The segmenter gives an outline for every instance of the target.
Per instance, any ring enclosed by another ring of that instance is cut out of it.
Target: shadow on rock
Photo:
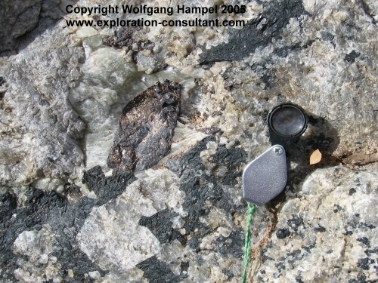
[[[16,0],[5,0],[0,2],[0,57],[5,56],[9,56],[16,53],[20,50],[24,48],[38,36],[43,33],[46,29],[51,28],[60,19],[65,15],[60,6],[53,1],[45,0],[32,0],[28,1]],[[70,4],[74,5],[78,0],[67,1],[66,6]]]
[[[327,120],[312,113],[306,112],[308,116],[308,126],[306,132],[295,142],[289,146],[285,147],[287,155],[288,179],[287,185],[297,184],[304,180],[307,175],[311,174],[315,169],[334,166],[340,163],[338,159],[332,155],[338,146],[340,141],[338,134],[338,132]],[[315,150],[319,150],[322,154],[322,158],[320,162],[310,166],[310,156]],[[282,201],[285,195],[284,191],[272,201],[271,205]],[[276,143],[271,141],[273,145]]]

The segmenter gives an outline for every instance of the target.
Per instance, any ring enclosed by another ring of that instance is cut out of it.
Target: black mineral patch
[[[290,53],[301,50],[302,49],[307,48],[312,45],[315,41],[314,40],[310,40],[304,44],[298,43],[288,46],[286,46],[274,49],[273,54],[275,54],[280,57],[287,57]]]
[[[283,239],[289,236],[290,235],[290,231],[287,229],[279,229],[278,231],[277,229],[276,235],[278,239]]]
[[[373,229],[377,228],[376,227],[375,225],[363,222],[359,222],[358,225],[359,228],[363,228],[365,227],[372,230]]]
[[[1,75],[0,78],[0,86],[2,86],[6,81]]]
[[[187,272],[189,268],[189,262],[181,262],[180,266],[181,268],[181,272],[184,273],[182,272]]]
[[[279,262],[275,264],[276,267],[279,272],[280,274],[282,270],[286,270],[285,262],[283,261],[286,259],[282,258],[278,260]]]
[[[311,139],[307,145],[310,146],[310,144],[312,148],[316,148],[323,152],[327,152],[332,148],[330,147],[334,146],[335,141],[332,137],[328,137],[321,133],[321,134],[314,136]]]
[[[235,277],[234,273],[230,270],[226,269],[223,269],[222,272],[224,274],[229,278],[226,279],[230,280],[234,277]]]
[[[337,213],[342,210],[342,207],[340,205],[334,204],[334,207],[333,212],[336,213]]]
[[[165,209],[149,217],[142,216],[139,221],[139,225],[147,227],[155,236],[161,243],[167,243],[171,241],[177,239],[182,245],[186,244],[186,239],[178,232],[173,229],[171,219],[174,217],[178,216],[178,214],[168,209]]]
[[[215,127],[210,127],[208,128],[204,128],[200,130],[202,132],[208,135],[213,135],[222,131],[219,128]]]
[[[232,185],[236,189],[242,190],[236,186],[236,182],[227,176],[232,176],[233,179],[241,175],[242,168],[238,167],[246,161],[246,154],[244,150],[238,147],[237,143],[232,147],[228,149],[222,145],[219,145],[210,162],[226,166],[227,170],[223,177],[216,176],[215,172],[210,170],[206,170],[206,166],[202,162],[200,155],[202,151],[206,150],[206,144],[211,141],[216,141],[215,137],[211,136],[204,139],[180,158],[175,160],[170,160],[167,164],[167,168],[176,173],[180,178],[180,190],[186,193],[183,205],[184,211],[188,214],[184,219],[185,222],[184,227],[188,237],[188,244],[190,248],[196,251],[200,251],[200,245],[203,237],[214,232],[213,229],[201,222],[200,219],[205,217],[216,207],[223,210],[226,216],[230,216],[234,213],[244,214],[245,210],[245,206],[236,206],[225,189],[227,186]],[[215,240],[213,244],[214,249],[223,254],[230,254],[236,257],[240,258],[242,254],[244,242],[244,234],[242,228],[237,228],[231,233],[229,237],[221,237]]]
[[[275,54],[280,57],[287,57],[291,52],[300,50],[301,48],[300,44],[295,44],[291,46],[286,46],[274,49],[273,54]]]
[[[371,264],[375,263],[375,261],[369,258],[361,258],[363,259],[359,259],[357,263],[357,267],[358,267],[364,270],[369,270]]]
[[[309,246],[302,246],[302,249],[306,251],[307,253],[311,253],[311,251],[315,246],[315,244],[313,244]]]
[[[169,152],[175,127],[176,127],[180,103],[180,94],[181,86],[177,83],[166,80],[162,83],[159,82],[147,89],[136,97],[126,105],[119,121],[119,126],[111,149],[108,158],[107,163],[110,168],[116,168],[126,171],[143,170],[149,168],[154,165]]]
[[[293,218],[288,220],[287,222],[290,227],[295,231],[298,231],[299,226],[303,225],[303,219],[301,217],[294,215]]]
[[[166,283],[168,282],[173,283],[177,283],[188,276],[184,274],[176,275],[174,274],[166,263],[159,260],[154,256],[136,265],[140,269],[144,272],[144,277],[149,280],[149,283]]]
[[[344,60],[351,63],[354,63],[356,58],[358,58],[360,55],[360,53],[359,53],[354,50],[352,52],[346,55],[345,54]]]
[[[87,185],[90,190],[95,192],[98,198],[97,205],[101,205],[116,197],[122,193],[125,189],[127,185],[131,183],[135,179],[134,175],[128,172],[124,172],[119,170],[113,170],[112,176],[106,177],[105,176],[100,166],[97,166],[89,170],[84,173],[82,182]]]
[[[316,232],[325,232],[326,230],[326,228],[320,225],[317,226],[319,227],[315,227],[314,230]]]
[[[101,166],[96,166],[92,168],[85,172],[84,171],[82,182],[87,185],[89,189],[93,191],[97,194],[100,190],[102,187],[103,183],[105,179],[105,175],[102,170]]]
[[[321,34],[322,40],[327,41],[333,41],[334,37],[334,35],[326,31],[321,31]]]
[[[304,255],[300,249],[297,249],[292,252],[287,254],[288,255],[286,256],[291,258],[286,261],[291,265],[296,261],[299,261],[303,259]]]
[[[2,240],[0,246],[1,247],[0,262],[2,269],[0,277],[14,280],[13,275],[14,270],[18,268],[17,261],[18,257],[12,253],[12,247],[13,243],[20,233],[24,231],[36,230],[40,230],[43,224],[49,224],[52,228],[54,234],[62,236],[56,238],[55,249],[54,254],[57,258],[62,270],[60,276],[65,277],[63,270],[72,269],[76,277],[69,282],[85,282],[85,273],[97,270],[104,275],[103,271],[89,260],[85,254],[78,248],[75,237],[79,230],[85,218],[84,213],[80,208],[69,203],[65,197],[53,192],[45,192],[35,189],[31,189],[24,207],[21,208],[15,207],[15,197],[8,194],[3,197],[3,209],[5,203],[9,210],[1,213],[2,222],[0,231]],[[73,234],[66,234],[68,230]],[[15,214],[17,217],[10,217]]]
[[[243,252],[240,248],[244,243],[244,234],[239,231],[236,232],[232,232],[228,237],[220,237],[216,239],[215,244],[215,250],[221,254],[226,256],[227,254],[231,254],[236,258],[242,259],[243,253]]]
[[[186,153],[179,159],[172,159],[167,162],[167,168],[177,174],[180,178],[184,178],[184,181],[190,181],[192,176],[197,171],[201,171],[206,169],[199,155],[201,151],[205,150],[207,142],[211,141],[215,141],[215,138],[211,137],[207,137]],[[184,187],[187,188],[187,186]]]
[[[103,40],[103,44],[107,46],[118,48],[126,47],[131,48],[132,44],[134,43],[133,36],[134,32],[135,32],[142,29],[141,27],[126,27],[115,31],[113,36],[109,36],[104,38]]]
[[[76,236],[80,230],[86,218],[94,206],[101,205],[120,194],[134,178],[132,174],[127,174],[118,172],[114,172],[112,177],[105,177],[100,168],[95,168],[86,173],[86,177],[85,181],[90,189],[94,187],[96,182],[102,185],[97,187],[97,194],[103,197],[100,199],[90,199],[86,197],[82,197],[77,186],[68,184],[63,195],[56,192],[45,192],[31,187],[26,195],[26,199],[22,207],[17,205],[17,197],[11,193],[7,193],[0,196],[0,251],[0,278],[4,279],[6,278],[16,283],[16,281],[13,275],[14,270],[18,268],[17,260],[22,257],[12,253],[12,245],[21,232],[34,230],[39,231],[45,223],[50,226],[54,235],[57,235],[52,255],[57,258],[57,264],[60,268],[59,275],[66,282],[91,282],[86,273],[94,271],[99,271],[102,276],[106,274],[106,272],[90,261],[87,256],[80,249],[76,240]],[[74,274],[74,278],[68,278],[65,271],[71,268]]]
[[[360,273],[357,277],[357,279],[350,279],[349,278],[348,283],[362,283],[373,282],[371,281],[367,281],[366,279],[366,275],[362,273]]]
[[[296,282],[299,283],[303,283],[302,278],[302,277],[303,276],[299,275],[295,277]]]
[[[364,251],[368,256],[372,254],[378,254],[378,247],[377,247],[373,249],[368,249]]]
[[[266,88],[271,88],[273,85],[276,78],[275,72],[270,69],[272,68],[268,68],[267,65],[273,65],[271,61],[269,60],[267,60],[267,61],[259,63],[256,63],[251,66],[251,70],[255,72],[255,74],[259,77],[261,81],[265,84]]]
[[[215,154],[212,159],[212,162],[221,165],[225,165],[229,172],[222,177],[219,177],[222,184],[231,185],[236,185],[236,178],[241,175],[241,170],[235,170],[240,164],[240,160],[246,160],[247,155],[245,151],[239,148],[232,147],[234,148],[227,149],[225,145],[219,145]]]
[[[370,242],[368,238],[366,237],[360,237],[362,238],[357,238],[357,241],[360,242],[368,247],[370,247]]]
[[[188,234],[193,235],[188,241],[188,244],[190,248],[196,252],[200,252],[201,250],[200,245],[202,241],[202,239],[213,232],[214,232],[211,228],[201,223],[199,223],[198,226],[194,232],[192,230],[190,234],[189,232]],[[193,228],[195,224],[196,223],[194,223]]]
[[[263,250],[262,252],[261,259],[264,264],[267,260],[274,261],[274,259],[270,257],[265,254],[266,251]]]
[[[354,195],[352,194],[356,193],[356,189],[355,188],[351,188],[349,191],[349,195]]]
[[[289,22],[291,18],[296,18],[303,14],[307,14],[304,8],[301,0],[294,0],[292,1],[282,0],[264,4],[264,11],[255,19],[249,22],[241,30],[229,29],[229,42],[221,44],[203,52],[200,59],[201,64],[212,62],[240,60],[248,56],[255,51],[255,49],[261,46],[266,46],[271,43],[273,39],[278,39],[280,36],[283,29]]]

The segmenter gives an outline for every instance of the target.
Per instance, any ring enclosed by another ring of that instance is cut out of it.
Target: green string
[[[247,217],[246,222],[245,236],[244,253],[243,257],[244,257],[243,267],[242,282],[243,283],[245,283],[247,278],[247,271],[250,260],[251,244],[251,233],[250,229],[252,220],[252,217],[255,211],[255,205],[253,204],[248,203]]]

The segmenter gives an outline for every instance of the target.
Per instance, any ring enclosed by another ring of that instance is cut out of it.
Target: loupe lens
[[[290,103],[286,103],[277,106],[269,113],[268,118],[268,122],[270,130],[276,134],[282,137],[297,137],[301,135],[305,131],[307,127],[307,117],[303,109],[296,105]]]

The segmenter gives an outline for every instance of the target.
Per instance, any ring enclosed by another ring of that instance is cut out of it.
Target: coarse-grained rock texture
[[[245,20],[245,27],[130,27],[68,26],[66,20],[93,20],[137,19],[141,14],[82,15],[65,13],[66,5],[93,7],[105,4],[98,0],[60,1],[1,1],[0,8],[0,282],[239,282],[242,273],[246,203],[242,198],[241,174],[245,165],[271,146],[266,122],[267,112],[278,103],[291,102],[299,105],[308,113],[309,125],[302,138],[288,149],[288,183],[284,192],[267,205],[257,208],[253,218],[251,263],[248,269],[248,282],[374,282],[378,280],[377,205],[378,102],[377,97],[378,5],[372,0],[356,1],[334,0],[198,1],[134,1],[128,4],[166,7],[179,5],[211,7],[215,4],[246,5],[246,14],[188,14],[167,14],[142,15],[146,19],[166,20],[191,19]],[[109,168],[107,161],[125,106],[151,87],[167,80],[181,84],[180,105],[169,152],[157,154],[149,169],[143,166],[134,172]],[[316,148],[324,155],[320,163],[309,166],[309,156]],[[112,0],[105,5],[122,5],[126,1]]]
[[[377,251],[378,244],[377,231],[378,223],[375,211],[378,200],[378,176],[376,170],[352,170],[336,166],[317,170],[310,174],[299,187],[293,187],[286,191],[287,199],[277,215],[277,222],[275,230],[268,242],[255,259],[254,268],[250,274],[250,278],[255,278],[256,282],[293,282],[297,281],[308,282],[374,282],[378,280],[377,267]]]

